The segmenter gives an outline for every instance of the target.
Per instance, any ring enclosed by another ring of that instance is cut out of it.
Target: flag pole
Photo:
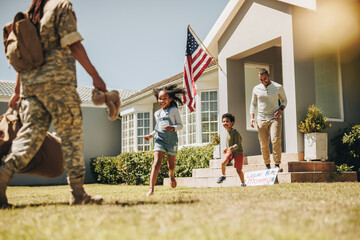
[[[199,38],[195,32],[191,27],[192,26],[188,25],[189,29],[194,33],[196,37],[199,41],[201,44],[209,54],[212,58],[212,59],[220,69],[222,71],[223,73],[223,71],[219,64],[218,63],[206,47]]]

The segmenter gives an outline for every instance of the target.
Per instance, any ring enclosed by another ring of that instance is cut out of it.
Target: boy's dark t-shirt
[[[234,147],[234,149],[232,153],[234,155],[238,155],[243,153],[242,140],[240,133],[235,129],[232,129],[230,132],[226,131],[226,142],[227,148],[232,147]]]

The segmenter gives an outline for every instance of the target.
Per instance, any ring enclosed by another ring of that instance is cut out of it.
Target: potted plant
[[[332,126],[327,122],[327,118],[323,114],[315,105],[311,105],[308,109],[305,120],[300,123],[298,127],[300,131],[304,133],[304,159],[309,161],[312,160],[328,160],[328,140],[327,133],[320,133],[325,129]]]
[[[216,159],[220,159],[221,157],[220,141],[220,137],[218,133],[216,133],[212,136],[212,140],[210,144],[213,146],[213,158]]]

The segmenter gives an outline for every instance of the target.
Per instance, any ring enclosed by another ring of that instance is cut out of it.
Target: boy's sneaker
[[[275,164],[275,168],[279,168],[278,172],[283,172],[283,170],[284,169],[280,168],[280,164]]]
[[[239,186],[241,187],[245,187],[248,186],[244,183],[243,183]]]
[[[222,183],[225,179],[226,181],[226,176],[223,176],[219,177],[219,179],[217,181],[218,184]]]
[[[271,169],[271,165],[270,164],[266,164],[266,168],[269,169]]]

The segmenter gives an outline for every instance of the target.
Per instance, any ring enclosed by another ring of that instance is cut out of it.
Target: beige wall
[[[282,82],[287,95],[288,101],[287,109],[284,113],[284,125],[285,129],[283,141],[285,142],[285,152],[299,152],[298,139],[296,109],[295,75],[294,70],[293,45],[291,6],[287,4],[271,0],[260,0],[256,1],[250,0],[245,2],[219,41],[218,45],[219,49],[219,54],[218,56],[220,64],[226,71],[226,75],[219,73],[219,90],[221,102],[220,103],[220,114],[230,111],[236,112],[240,118],[246,114],[245,110],[245,106],[238,108],[239,104],[244,103],[246,98],[237,95],[244,93],[243,79],[243,63],[244,59],[251,59],[273,64],[276,77],[278,79],[282,78]],[[241,133],[250,138],[244,139],[244,143],[246,155],[260,154],[260,149],[253,146],[258,145],[257,136],[245,130]],[[271,48],[274,53],[269,55]],[[223,129],[220,136],[224,136]],[[233,102],[234,97],[239,99]]]

